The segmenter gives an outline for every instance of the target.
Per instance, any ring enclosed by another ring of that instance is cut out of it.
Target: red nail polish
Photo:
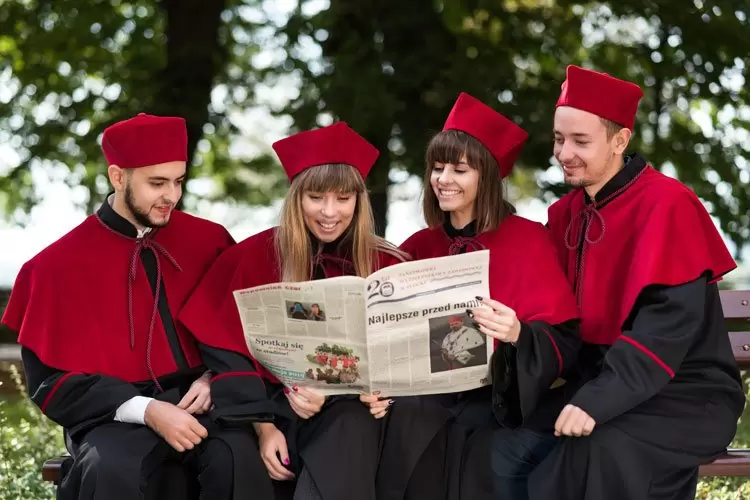
[[[289,458],[285,458],[283,461],[284,465],[289,465],[290,461],[289,462]]]
[[[298,386],[293,386],[293,389],[296,393],[298,390]]]
[[[290,393],[289,389],[285,387],[283,390],[283,391],[285,394],[289,394]]]

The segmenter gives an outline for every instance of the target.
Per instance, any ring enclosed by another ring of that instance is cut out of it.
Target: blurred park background
[[[425,144],[442,123],[460,91],[469,92],[520,124],[531,134],[507,189],[520,214],[545,223],[547,206],[566,190],[551,156],[553,108],[568,64],[579,64],[639,83],[645,89],[631,150],[641,150],[654,166],[686,183],[700,196],[741,265],[722,286],[747,289],[750,233],[750,0],[620,0],[613,2],[550,0],[77,0],[0,0],[0,311],[22,263],[91,214],[109,190],[99,137],[106,126],[141,112],[187,118],[191,161],[182,209],[224,224],[238,240],[275,224],[287,181],[269,145],[289,133],[344,120],[379,148],[381,155],[368,181],[380,231],[397,244],[423,225],[419,206]],[[41,483],[41,461],[62,451],[59,430],[19,396],[13,334],[0,330],[0,466],[0,498],[53,498],[50,487]],[[725,499],[750,498],[750,482],[718,479],[701,483],[698,498]],[[735,445],[750,445],[750,426],[742,424]]]

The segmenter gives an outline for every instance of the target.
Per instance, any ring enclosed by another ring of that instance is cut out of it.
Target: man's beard
[[[591,180],[584,177],[578,178],[570,177],[564,174],[564,182],[565,184],[574,188],[584,188],[594,183]],[[581,167],[584,169],[586,167]]]
[[[591,184],[590,182],[585,179],[565,179],[565,184],[574,188],[582,188],[587,186]]]
[[[168,222],[168,220],[163,223],[156,223],[152,221],[148,215],[148,212],[145,212],[136,206],[132,190],[130,184],[127,184],[125,188],[125,204],[137,222],[144,227],[151,228],[156,228],[165,226]]]

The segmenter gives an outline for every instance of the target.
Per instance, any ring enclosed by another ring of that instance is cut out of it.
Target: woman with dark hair
[[[545,453],[554,445],[553,425],[559,411],[557,400],[566,389],[561,379],[575,360],[579,345],[577,304],[543,225],[517,216],[503,196],[503,180],[510,172],[528,134],[511,121],[467,94],[460,94],[441,132],[434,136],[427,147],[423,210],[428,227],[411,236],[400,248],[417,260],[486,249],[490,250],[490,297],[477,297],[483,306],[466,311],[478,330],[493,340],[495,349],[490,361],[491,386],[458,393],[381,400],[372,395],[361,397],[376,418],[388,415],[378,478],[378,498],[382,500],[434,498],[461,498],[475,500],[483,498],[521,499],[525,494],[525,482],[514,477],[528,454]],[[518,445],[489,452],[493,434],[515,432]]]

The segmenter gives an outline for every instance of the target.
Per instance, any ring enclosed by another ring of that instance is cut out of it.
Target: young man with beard
[[[698,467],[723,452],[732,439],[745,399],[724,323],[717,282],[736,265],[699,198],[683,184],[658,172],[638,153],[623,155],[630,139],[642,91],[636,84],[570,65],[554,116],[554,155],[562,167],[566,182],[575,189],[550,207],[548,224],[580,306],[582,347],[577,380],[569,380],[577,390],[556,421],[555,434],[561,437],[555,449],[533,473],[529,482],[531,499],[598,500],[688,499],[695,496]]]
[[[109,163],[108,175],[114,190],[97,212],[23,265],[1,322],[18,333],[31,397],[45,415],[63,427],[72,461],[66,468],[57,496],[61,499],[98,499],[187,498],[190,481],[198,483],[202,499],[266,498],[272,495],[270,482],[261,461],[252,433],[238,426],[273,419],[274,407],[267,399],[263,382],[248,358],[197,343],[191,333],[175,320],[177,312],[213,260],[234,241],[223,227],[176,210],[186,169],[188,139],[183,118],[141,115],[106,128],[101,145]],[[180,471],[177,482],[164,481],[166,470]]]

